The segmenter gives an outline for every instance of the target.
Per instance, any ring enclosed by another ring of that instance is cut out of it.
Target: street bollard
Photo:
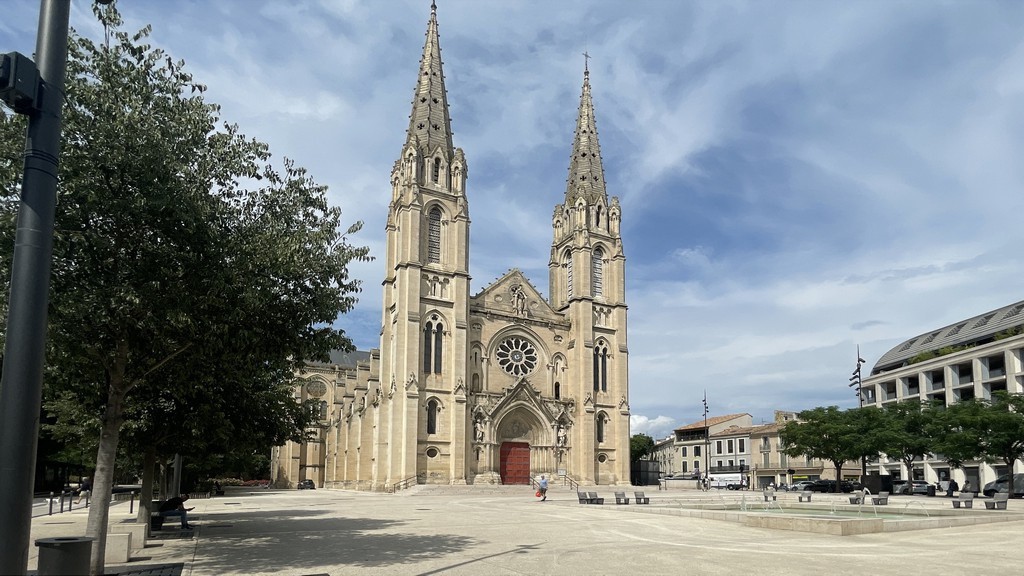
[[[39,549],[37,575],[42,576],[89,574],[93,537],[55,537],[38,539],[34,542]]]
[[[130,501],[130,509],[129,514],[134,514],[134,508],[135,498],[137,494],[136,490],[131,492]]]
[[[53,512],[54,494],[52,491],[49,493],[48,508],[48,515],[52,516]]]

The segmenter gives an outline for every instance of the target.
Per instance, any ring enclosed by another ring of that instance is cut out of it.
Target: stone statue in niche
[[[524,290],[521,285],[517,284],[511,287],[511,291],[513,298],[513,308],[515,313],[520,316],[525,316],[527,312],[526,308],[527,306],[527,298]]]
[[[476,442],[480,443],[484,442],[484,432],[482,422],[479,420],[474,420],[474,437]]]
[[[567,445],[567,428],[563,425],[559,425],[557,433],[557,446],[563,447]]]

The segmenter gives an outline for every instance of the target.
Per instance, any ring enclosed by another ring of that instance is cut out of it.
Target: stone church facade
[[[475,295],[470,294],[468,156],[453,144],[438,36],[436,7],[432,6],[405,142],[391,173],[391,196],[386,225],[386,261],[380,349],[333,356],[330,363],[309,365],[297,376],[296,399],[317,401],[320,420],[309,441],[274,448],[272,467],[275,485],[286,487],[311,478],[318,486],[389,491],[417,483],[465,484],[484,483],[522,484],[541,474],[568,476],[583,484],[629,484],[628,352],[626,335],[625,260],[620,233],[619,199],[607,197],[588,71],[586,66],[563,203],[553,208],[548,299],[517,269],[512,269]]]

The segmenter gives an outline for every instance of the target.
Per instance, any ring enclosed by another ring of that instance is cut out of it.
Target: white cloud
[[[656,441],[663,439],[670,435],[676,426],[676,419],[666,416],[658,416],[651,418],[641,415],[630,415],[630,421],[631,435],[640,434],[645,434],[652,437]]]
[[[634,432],[699,420],[705,389],[713,413],[751,412],[759,422],[775,410],[855,403],[846,385],[858,344],[869,363],[906,338],[1024,298],[1018,286],[1024,230],[1016,224],[1024,205],[1024,88],[1019,71],[1024,60],[1024,11],[1006,3],[802,3],[548,2],[537,20],[538,3],[447,1],[437,8],[456,145],[464,148],[469,166],[473,290],[478,290],[511,267],[520,267],[545,294],[553,208],[562,198],[582,79],[583,51],[590,52],[591,79],[609,194],[622,198]],[[415,0],[375,2],[217,0],[203,3],[121,2],[129,31],[153,22],[153,42],[187,63],[227,119],[308,169],[350,219],[366,222],[354,241],[382,257],[389,173],[404,136],[429,7]],[[358,310],[339,321],[362,348],[378,345],[382,261],[353,265],[365,288]],[[10,0],[0,31],[12,48],[31,54],[38,2]],[[85,3],[73,3],[72,25],[84,35],[103,37]]]

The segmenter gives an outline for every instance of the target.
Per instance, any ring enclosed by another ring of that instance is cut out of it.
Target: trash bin
[[[935,485],[929,484],[927,487],[927,496],[931,497],[935,497],[936,495],[936,489]]]
[[[90,537],[54,537],[38,539],[34,542],[39,549],[37,574],[41,576],[76,575],[89,574],[91,554],[91,549],[94,538]]]

